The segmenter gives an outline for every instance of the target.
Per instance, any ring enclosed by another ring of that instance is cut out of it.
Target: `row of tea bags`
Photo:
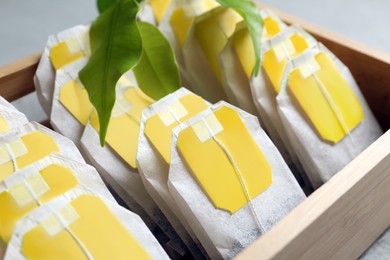
[[[169,259],[166,253],[141,219],[137,215],[118,205],[113,197],[94,168],[86,164],[78,150],[72,142],[59,134],[36,123],[29,123],[24,115],[18,111],[4,99],[0,98],[0,259],[11,259],[50,259],[109,258],[122,259],[130,255],[138,259]]]
[[[111,117],[105,147],[100,147],[97,115],[88,99],[88,95],[78,78],[78,73],[90,57],[88,26],[77,26],[50,37],[39,65],[35,79],[38,95],[50,118],[53,128],[69,138],[79,147],[86,160],[95,166],[103,179],[132,211],[140,215],[173,259],[190,253],[196,258],[231,258],[267,230],[306,197],[290,172],[289,165],[302,185],[320,186],[380,135],[381,131],[348,69],[328,50],[298,26],[287,26],[271,11],[261,10],[264,23],[262,50],[263,63],[259,74],[256,78],[252,72],[255,60],[250,34],[238,14],[222,7],[214,0],[178,1],[151,1],[147,2],[141,18],[156,24],[169,40],[175,52],[184,85],[202,98],[183,88],[156,102],[148,97],[138,87],[131,70],[118,81],[116,102]],[[255,118],[246,112],[256,115],[279,150],[274,147]],[[212,105],[207,101],[216,102],[223,99],[247,112],[223,102]]]
[[[42,89],[40,93],[53,93],[50,115],[52,126],[59,132],[70,138],[81,150],[86,159],[96,167],[103,178],[124,201],[129,208],[139,214],[145,221],[150,219],[162,228],[170,239],[169,244],[180,257],[189,252],[197,259],[212,258],[232,258],[284,216],[306,197],[277,150],[261,128],[256,117],[226,103],[211,104],[202,98],[183,88],[156,102],[145,95],[136,85],[136,81],[131,71],[125,74],[117,83],[117,95],[108,130],[105,147],[100,147],[98,134],[99,126],[96,113],[88,100],[88,95],[78,78],[78,73],[88,60],[88,55],[81,55],[77,58],[71,59],[68,49],[61,52],[49,52],[47,59],[53,64],[60,60],[67,60],[67,64],[55,71],[55,81],[46,85],[51,90],[41,88],[44,84],[36,85]],[[184,147],[178,146],[178,141],[173,135],[174,127],[196,129],[196,133],[203,136],[200,142],[196,139],[189,139]],[[183,158],[172,151],[181,147],[183,153],[192,154],[194,145],[199,145],[198,155],[204,155],[199,158],[195,157]],[[221,200],[230,205],[221,207],[215,200]],[[207,136],[209,127],[218,127],[211,132],[212,138]],[[242,153],[240,145],[248,148],[247,153]],[[217,160],[214,168],[207,159]],[[188,119],[197,120],[184,127]],[[44,78],[38,69],[36,78]],[[204,175],[205,181],[198,178],[197,173]],[[63,43],[48,47],[54,50]],[[215,189],[219,192],[215,195],[208,192]],[[228,172],[227,177],[216,173]],[[64,43],[75,41],[72,37]],[[189,162],[193,165],[183,169]],[[89,48],[80,45],[80,50]],[[221,182],[214,183],[219,177]],[[207,153],[211,144],[213,148]],[[191,168],[195,165],[202,168]],[[42,63],[38,66],[46,66]]]
[[[173,46],[184,80],[193,91],[212,102],[223,99],[257,116],[289,165],[303,184],[317,188],[328,180],[382,134],[381,130],[349,70],[338,58],[306,32],[296,25],[288,26],[269,10],[260,10],[264,23],[262,39],[262,69],[256,78],[252,72],[255,62],[255,56],[250,35],[241,16],[232,10],[223,7],[213,0],[199,0],[197,1],[172,1],[160,23],[159,27]]]

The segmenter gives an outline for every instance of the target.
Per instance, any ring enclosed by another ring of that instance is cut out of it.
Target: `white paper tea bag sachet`
[[[194,92],[200,95],[209,101],[214,102],[224,99],[227,99],[220,81],[220,76],[218,55],[226,44],[228,39],[234,31],[236,24],[242,20],[241,16],[231,9],[222,8],[215,0],[201,0],[178,8],[173,11],[170,22],[173,30],[181,48],[186,71],[188,74]]]
[[[7,101],[4,97],[0,96],[0,105],[4,106],[10,109],[16,110],[18,111],[11,103]]]
[[[155,25],[159,25],[168,11],[169,12],[170,7],[172,3],[176,1],[177,0],[151,0],[147,1],[144,1],[141,5],[141,10],[138,15],[138,19],[141,21],[148,22]]]
[[[134,80],[129,72],[126,76],[121,78],[117,85],[117,91],[116,102],[113,109],[106,137],[106,145],[101,148],[99,138],[99,124],[96,112],[91,113],[91,119],[85,127],[81,140],[81,146],[84,153],[90,162],[94,165],[101,175],[103,179],[107,182],[131,210],[139,215],[145,221],[147,225],[153,229],[152,225],[157,224],[167,235],[171,239],[173,247],[177,247],[178,254],[185,254],[187,249],[157,205],[147,192],[139,175],[136,162],[136,156],[138,145],[138,139],[140,128],[140,123],[142,111],[154,101],[144,94],[139,88],[134,86]]]
[[[291,144],[314,188],[318,187],[328,180],[380,136],[382,132],[378,124],[348,68],[320,43],[318,48],[308,50],[287,65],[279,93],[277,97],[277,105],[282,122]]]
[[[16,222],[38,207],[76,187],[83,187],[103,196],[113,202],[116,202],[107,188],[94,168],[86,164],[71,160],[60,155],[52,154],[28,166],[21,170],[17,171],[0,182],[0,213],[0,238],[7,244],[12,234]]]
[[[12,129],[0,135],[0,181],[17,171],[22,169],[39,160],[53,153],[61,154],[69,158],[79,162],[86,163],[80,153],[72,142],[59,134],[37,123],[33,122],[20,127]]]
[[[50,123],[55,130],[71,140],[79,147],[81,136],[92,112],[94,110],[93,106],[90,102],[87,91],[82,84],[78,77],[79,71],[88,63],[88,58],[82,58],[58,70],[56,74],[55,85],[53,96],[52,107],[50,118]]]
[[[146,189],[165,215],[196,259],[204,259],[205,252],[200,251],[201,246],[195,235],[182,215],[169,192],[167,183],[169,170],[172,130],[176,126],[208,108],[210,104],[208,102],[184,88],[182,88],[166,96],[150,106],[143,111],[141,122],[140,133],[138,142],[137,161],[139,172]]]
[[[48,40],[38,66],[34,79],[36,89],[39,100],[45,112],[50,115],[55,80],[56,70],[83,57],[90,55],[89,38],[89,25],[78,25],[54,35],[49,36]]]
[[[263,57],[261,69],[258,76],[251,79],[251,88],[254,101],[264,127],[271,138],[281,153],[283,157],[292,170],[302,186],[308,191],[312,190],[310,182],[308,180],[288,138],[277,109],[276,98],[280,90],[280,86],[282,82],[282,78],[289,63],[296,57],[300,55],[306,50],[314,47],[318,44],[315,39],[298,26],[291,26],[285,28],[274,36],[265,41],[262,49]]]
[[[74,189],[42,206],[31,213],[18,223],[13,234],[6,252],[5,259],[124,259],[128,258],[135,259],[170,259],[139,217],[135,214],[112,202],[95,195],[88,191],[80,189]]]
[[[228,42],[222,51],[219,56],[219,63],[224,90],[227,95],[229,103],[239,107],[254,115],[258,115],[253,99],[251,91],[250,82],[252,79],[252,72],[255,65],[255,56],[252,39],[248,30],[244,25],[242,21],[236,27],[234,34],[229,38]],[[268,39],[278,35],[286,26],[278,17],[268,10],[262,10],[260,13],[264,21],[264,26],[262,40],[264,45]]]
[[[0,101],[0,134],[5,132],[11,129],[16,128],[22,126],[27,123],[28,123],[28,120],[25,115],[17,110],[11,106],[11,108],[8,106],[2,106]]]
[[[389,258],[390,246],[390,228],[389,228],[373,243],[359,259],[362,260],[370,260],[374,259],[379,260],[385,260]]]
[[[168,184],[171,193],[186,219],[206,250],[211,259],[231,259],[251,243],[305,199],[305,196],[285,162],[276,148],[259,125],[257,118],[224,102],[220,102],[191,119],[174,128]]]

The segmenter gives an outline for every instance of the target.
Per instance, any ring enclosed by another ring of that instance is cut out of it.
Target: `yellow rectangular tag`
[[[288,87],[294,97],[307,116],[317,132],[323,139],[334,143],[338,142],[358,125],[363,120],[364,116],[363,109],[359,101],[349,85],[332,60],[327,54],[320,52],[312,59],[290,73],[288,80]]]
[[[56,212],[56,216],[50,217],[33,228],[24,235],[21,250],[22,254],[28,259],[85,259],[87,254],[95,259],[112,259],[113,257],[117,259],[151,259],[148,253],[105,204],[101,199],[95,196],[81,195],[68,204],[66,207]],[[68,230],[63,230],[65,225]]]
[[[272,170],[270,165],[266,158],[241,119],[237,111],[224,105],[202,120],[183,130],[179,134],[177,144],[179,151],[194,177],[210,199],[216,208],[227,210],[232,214],[248,203],[248,199],[246,196],[246,189],[252,200],[272,184]],[[241,180],[246,184],[244,186]]]

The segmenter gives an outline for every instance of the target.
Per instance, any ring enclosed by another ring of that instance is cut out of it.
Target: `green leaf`
[[[156,100],[161,98],[168,94],[173,92],[181,87],[181,82],[180,75],[174,54],[169,43],[162,33],[154,25],[140,21],[138,24],[143,42],[143,54],[141,60],[134,68],[134,72],[139,86],[145,94]]]
[[[102,13],[112,5],[118,1],[119,0],[97,0],[97,5],[99,13]]]
[[[115,101],[115,86],[120,77],[127,71],[133,68],[139,61],[142,55],[142,42],[136,20],[139,7],[138,3],[133,0],[120,0],[100,15],[92,24],[90,32],[91,56],[88,63],[79,73],[79,77],[88,92],[89,98],[91,102],[97,110],[100,126],[100,142],[103,147],[111,114]]]
[[[263,20],[256,6],[252,1],[248,0],[217,0],[221,5],[228,8],[232,8],[234,10],[242,16],[246,24],[252,39],[253,44],[256,57],[256,60],[254,70],[255,76],[257,76],[259,72],[260,67],[261,45],[261,38],[263,27]]]

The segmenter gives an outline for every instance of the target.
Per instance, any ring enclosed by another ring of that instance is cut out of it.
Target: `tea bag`
[[[15,107],[4,98],[1,96],[0,97],[0,105],[3,106],[7,107],[8,108],[13,110],[17,110]]]
[[[180,72],[182,83],[182,85],[186,86],[188,89],[193,90],[194,88],[184,64],[183,56],[182,51],[183,51],[175,34],[173,27],[178,28],[181,26],[180,22],[176,22],[172,15],[176,10],[181,8],[188,4],[198,2],[202,0],[175,0],[170,2],[161,20],[159,23],[158,28],[170,43],[171,46],[175,54],[176,61],[177,61]],[[155,0],[151,2],[156,4],[160,2],[159,0]]]
[[[85,163],[83,158],[72,142],[59,134],[37,123],[32,122],[18,128],[14,128],[0,135],[0,182],[17,171],[22,169],[47,156],[54,153],[63,155],[69,158],[79,162]]]
[[[170,21],[173,30],[181,48],[186,71],[188,74],[194,92],[201,95],[206,99],[212,102],[227,98],[224,92],[219,78],[220,74],[218,62],[218,55],[225,45],[228,39],[235,29],[235,25],[241,21],[242,17],[237,13],[231,9],[222,8],[216,1],[210,0],[201,0],[178,8],[173,11]]]
[[[308,180],[288,138],[281,119],[277,110],[276,97],[279,93],[283,75],[288,63],[306,50],[317,46],[317,41],[302,29],[297,26],[289,26],[264,42],[262,50],[263,54],[262,67],[257,77],[251,77],[251,88],[255,105],[266,130],[277,147],[285,160],[292,170],[302,186],[304,186],[306,191],[311,191],[310,183]]]
[[[321,186],[382,134],[381,130],[353,77],[347,67],[323,46],[320,43],[318,48],[308,50],[303,54],[287,64],[282,81],[281,88],[276,100],[279,113],[286,133],[293,148],[314,188]]]
[[[205,252],[201,252],[202,247],[185,219],[181,214],[170,193],[167,185],[170,159],[170,154],[172,130],[174,127],[199,113],[209,107],[209,103],[203,99],[184,88],[181,88],[175,92],[166,96],[150,106],[143,111],[140,128],[140,133],[138,142],[137,161],[139,172],[146,189],[192,253],[195,258],[204,259]]]
[[[135,214],[114,203],[83,189],[74,189],[40,207],[18,222],[6,252],[5,259],[114,259],[170,259],[139,217]]]
[[[122,78],[117,85],[117,91],[116,102],[113,109],[106,137],[106,145],[101,148],[99,140],[99,124],[96,112],[92,112],[91,119],[85,127],[81,140],[81,147],[89,161],[95,166],[103,178],[113,189],[132,211],[140,215],[151,228],[155,222],[167,235],[172,241],[172,246],[176,247],[179,254],[184,255],[188,250],[176,233],[157,205],[149,195],[144,187],[137,169],[136,158],[141,115],[143,110],[154,101],[144,94],[139,88],[134,86],[134,79]]]
[[[364,260],[369,260],[373,259],[380,260],[385,260],[389,258],[390,246],[390,228],[389,228],[373,243],[359,259]]]
[[[100,194],[113,202],[116,202],[106,187],[95,169],[88,165],[75,161],[69,159],[60,155],[52,154],[32,164],[21,170],[17,171],[0,182],[0,213],[0,238],[7,244],[17,221],[25,216],[36,208],[59,196],[67,191],[80,186]]]
[[[50,116],[56,71],[64,66],[90,54],[89,41],[89,25],[79,25],[63,31],[57,34],[49,36],[47,43],[43,52],[34,78],[34,82],[36,89],[38,98],[45,112]]]
[[[276,148],[261,128],[256,117],[249,114],[224,102],[220,102],[196,116],[181,124],[173,130],[171,157],[168,184],[172,196],[193,230],[206,250],[211,259],[231,259],[282,218],[305,198],[304,194]]]
[[[176,1],[172,0],[148,0],[150,1],[145,1],[142,3],[141,10],[138,16],[138,18],[142,21],[148,22],[152,24],[156,25],[160,24],[163,18],[169,9],[172,3]]]
[[[0,102],[0,134],[5,132],[11,129],[19,127],[27,123],[29,121],[28,120],[25,115],[17,110],[12,106],[6,106],[2,105],[2,102]]]
[[[94,109],[92,104],[90,102],[87,91],[79,79],[78,76],[79,71],[87,64],[89,58],[83,58],[63,67],[57,71],[53,96],[52,107],[50,118],[50,123],[55,130],[71,140],[78,146],[85,126],[87,124],[90,115]]]

